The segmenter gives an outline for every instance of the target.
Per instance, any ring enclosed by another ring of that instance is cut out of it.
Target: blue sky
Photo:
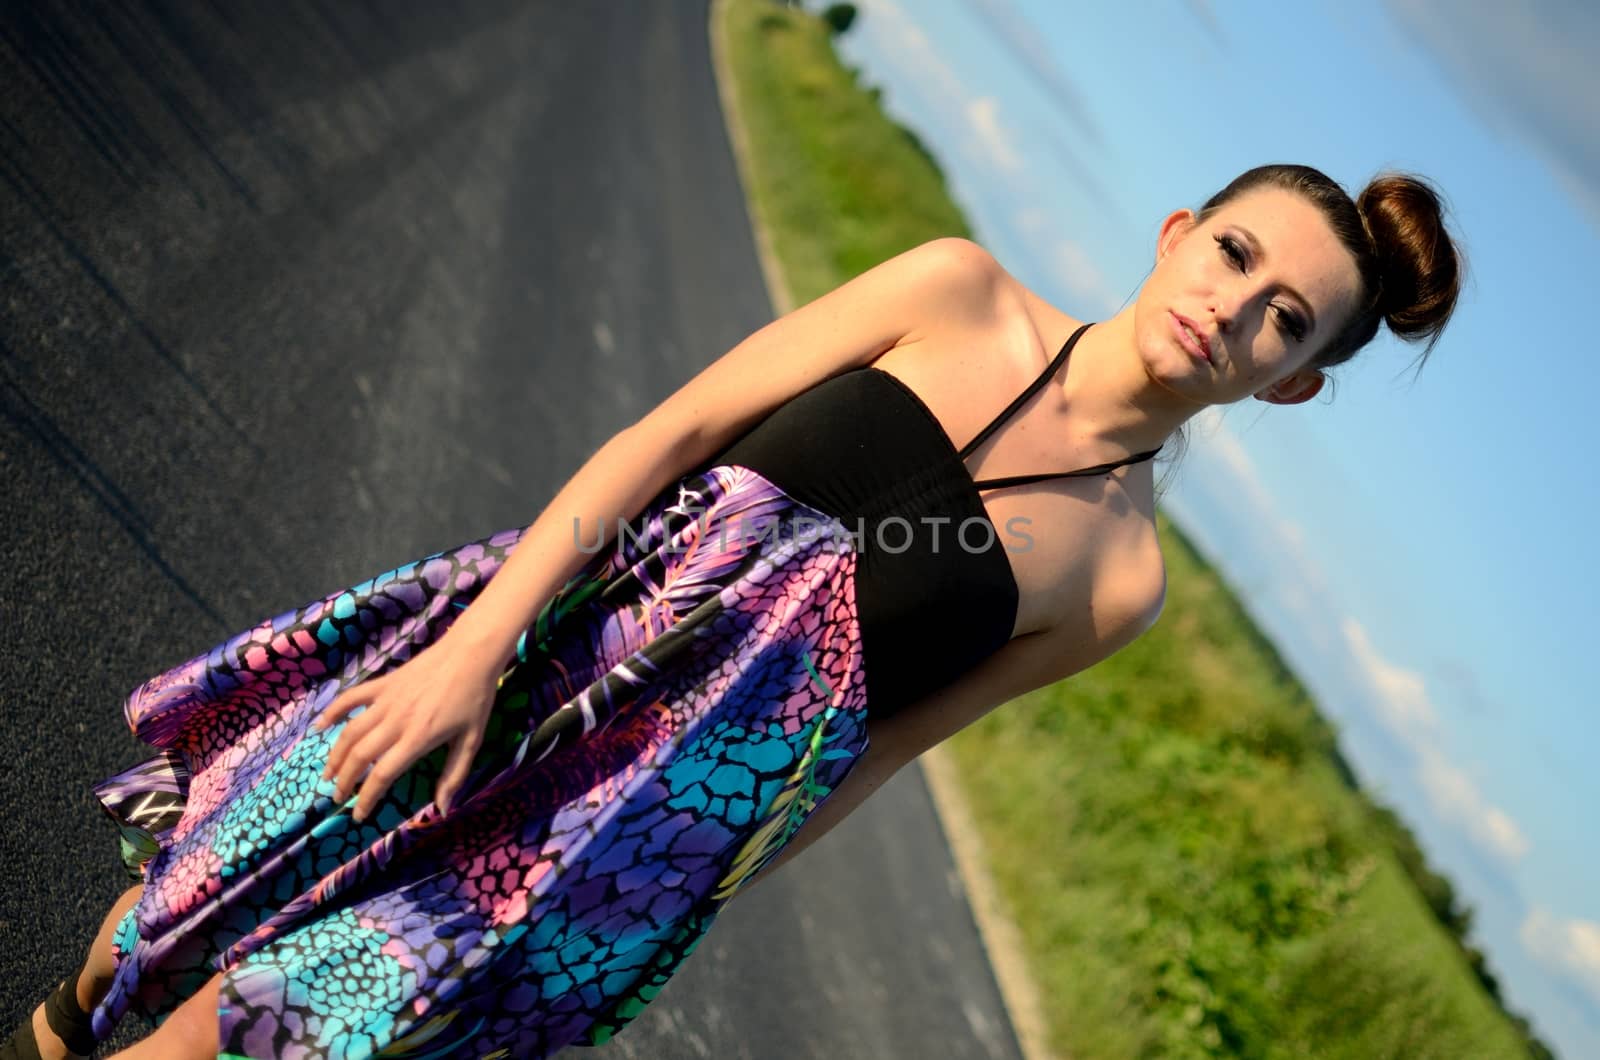
[[[1065,5],[1044,0],[858,0],[861,18],[839,43],[844,57],[884,90],[887,109],[930,144],[981,241],[1023,282],[1076,317],[1105,319],[1135,291],[1151,264],[1158,221],[1175,207],[1195,207],[1239,172],[1269,160],[1314,164],[1354,191],[1385,167],[1418,171],[1443,188],[1470,261],[1470,279],[1454,321],[1419,375],[1419,350],[1382,335],[1309,404],[1279,408],[1251,401],[1192,420],[1189,450],[1165,506],[1222,570],[1340,728],[1343,744],[1369,788],[1398,808],[1477,914],[1475,934],[1509,999],[1565,1057],[1600,1056],[1600,850],[1589,814],[1600,804],[1600,771],[1591,767],[1600,729],[1585,690],[1595,586],[1589,541],[1600,498],[1586,423],[1597,364],[1591,315],[1600,254],[1600,9],[1567,2],[1451,5],[1447,0],[1349,0],[1291,5],[1170,0]]]

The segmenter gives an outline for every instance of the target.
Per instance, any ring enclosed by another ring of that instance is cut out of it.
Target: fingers
[[[341,735],[338,759],[330,753],[329,762],[324,771],[324,779],[336,779],[335,800],[342,803],[356,789],[369,765],[381,756],[396,741],[389,726],[372,725],[365,733],[352,735],[348,729]]]
[[[388,675],[369,679],[338,694],[310,725],[311,730],[319,731],[334,724],[355,708],[363,704],[370,704],[379,692]]]
[[[416,753],[410,744],[400,744],[390,748],[372,769],[361,789],[352,817],[357,822],[362,822],[381,801],[395,778],[405,772],[421,755]]]
[[[447,813],[457,793],[464,782],[481,742],[481,733],[476,736],[464,736],[452,746],[442,771],[441,778],[435,790],[435,802],[442,813]]]
[[[385,722],[393,712],[377,704],[371,704],[366,711],[350,720],[329,751],[324,773],[324,779],[340,774],[351,759],[351,755],[355,748],[367,740],[368,735]],[[366,764],[366,760],[355,760],[357,771]]]

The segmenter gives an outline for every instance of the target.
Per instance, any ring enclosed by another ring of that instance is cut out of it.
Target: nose
[[[1235,318],[1235,310],[1229,308],[1221,298],[1215,298],[1208,307],[1220,330],[1223,334],[1229,332]]]

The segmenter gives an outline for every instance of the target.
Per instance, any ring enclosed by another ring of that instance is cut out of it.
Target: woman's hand
[[[488,665],[483,654],[451,647],[445,637],[390,672],[365,681],[337,696],[310,727],[320,731],[338,722],[357,707],[366,704],[368,709],[348,722],[330,752],[323,779],[337,778],[334,800],[342,804],[366,773],[353,818],[361,822],[377,805],[395,779],[442,743],[451,745],[433,800],[445,813],[465,779],[483,739],[501,670]]]

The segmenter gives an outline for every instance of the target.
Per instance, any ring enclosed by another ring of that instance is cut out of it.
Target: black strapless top
[[[959,452],[931,410],[899,378],[872,366],[840,373],[795,396],[718,454],[706,466],[739,465],[759,473],[795,499],[841,521],[848,531],[861,530],[855,589],[870,717],[884,717],[944,686],[1011,640],[1020,597],[1006,550],[1026,547],[1026,528],[995,528],[987,516],[979,490],[1063,477],[1096,475],[1153,457],[1161,447],[1111,463],[1072,471],[973,481],[965,458],[1054,375],[1089,324],[1078,327],[1043,373]]]

